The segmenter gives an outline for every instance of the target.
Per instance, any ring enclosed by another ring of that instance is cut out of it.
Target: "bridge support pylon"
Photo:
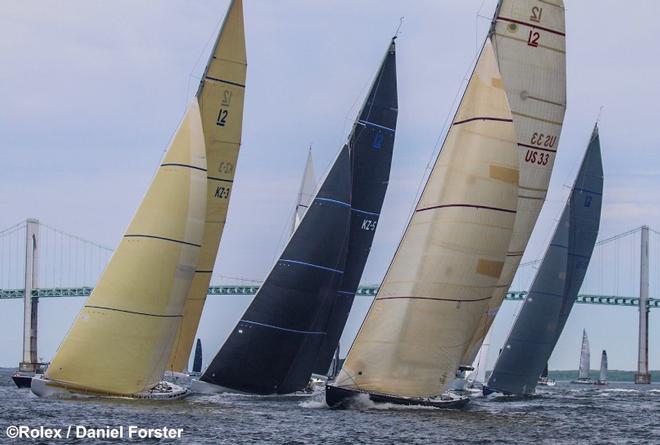
[[[37,346],[38,312],[38,298],[32,298],[32,290],[37,288],[39,252],[39,221],[36,219],[28,219],[26,222],[26,248],[24,300],[24,320],[23,343],[23,355],[22,360],[19,365],[19,370],[25,372],[36,372],[38,364]]]
[[[651,376],[649,372],[648,361],[648,321],[649,307],[648,303],[649,295],[649,227],[644,225],[641,229],[641,247],[640,270],[640,287],[639,310],[639,329],[638,352],[638,369],[635,375],[635,384],[651,384]]]

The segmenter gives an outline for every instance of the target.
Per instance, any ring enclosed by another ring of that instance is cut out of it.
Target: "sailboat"
[[[540,386],[555,386],[556,384],[555,380],[550,378],[549,379],[549,374],[548,365],[547,362],[538,380],[537,385]]]
[[[167,371],[175,375],[186,372],[200,320],[227,216],[241,142],[247,64],[242,0],[232,0],[214,45],[196,94],[200,109],[208,167],[206,201],[206,211],[200,255],[191,286],[186,296],[183,316],[180,320],[175,342],[167,364]]]
[[[598,380],[593,383],[599,385],[608,385],[608,363],[606,350],[602,351],[601,359],[600,372]]]
[[[372,194],[368,181],[359,177],[374,172],[373,181],[383,181],[382,167],[389,170],[396,118],[396,102],[387,101],[384,109],[383,96],[389,98],[392,93],[386,91],[395,87],[395,44],[392,40],[375,81],[350,135],[278,260],[245,313],[209,366],[198,380],[193,380],[192,389],[197,392],[236,391],[261,395],[293,393],[307,388],[313,372],[319,368],[324,375],[328,370],[345,322],[343,312],[353,297],[362,273],[355,264],[365,262],[375,229],[380,205],[375,206],[372,196],[354,188],[356,182]],[[382,182],[376,189],[384,194]]]
[[[543,370],[547,364],[569,316],[583,282],[596,242],[600,223],[603,187],[603,174],[599,134],[597,124],[592,133],[579,170],[559,220],[528,294],[499,355],[487,385],[489,391],[520,395],[533,394]]]
[[[44,375],[33,378],[31,390],[40,397],[82,395],[160,399],[172,399],[186,396],[187,389],[161,381],[163,376],[199,256],[206,205],[207,166],[199,103],[194,98],[167,151],[145,196],[125,234],[90,296],[81,310]]]
[[[293,234],[301,222],[305,212],[306,212],[313,200],[316,187],[316,183],[314,171],[311,147],[310,146],[300,187],[297,198],[291,229],[291,234]]]
[[[503,269],[487,309],[483,312],[481,321],[461,361],[461,365],[469,365],[473,362],[513,280],[544,202],[558,148],[566,107],[566,69],[565,12],[563,0],[499,0],[496,10],[490,34],[507,97],[512,113],[517,140],[520,176],[518,202],[514,232]]]
[[[583,335],[581,349],[579,368],[578,376],[577,380],[572,381],[571,383],[578,384],[588,384],[590,385],[594,383],[590,376],[590,351],[588,338],[585,330],[583,330]]]
[[[491,41],[487,38],[450,129],[388,270],[336,380],[326,386],[326,403],[333,408],[348,408],[356,397],[367,397],[375,402],[454,408],[463,407],[470,399],[445,392],[486,309],[503,267],[514,226],[518,191],[518,155],[512,117]]]
[[[466,378],[468,385],[467,384],[468,389],[479,387],[486,382],[486,366],[489,348],[490,348],[491,337],[491,333],[489,332],[486,337],[472,366],[473,370]]]

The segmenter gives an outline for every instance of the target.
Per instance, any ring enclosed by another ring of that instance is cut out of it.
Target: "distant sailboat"
[[[608,385],[608,364],[607,353],[603,349],[601,357],[601,362],[599,378],[595,383],[597,385]]]
[[[590,376],[590,350],[588,338],[585,330],[583,330],[583,335],[581,349],[579,368],[579,371],[577,380],[570,382],[577,384],[592,384],[594,383]]]
[[[518,156],[513,121],[491,42],[487,38],[449,132],[385,277],[335,382],[326,386],[326,403],[335,408],[350,406],[353,397],[364,395],[376,402],[443,407],[461,407],[470,399],[444,393],[455,373],[493,293],[502,269],[513,231],[518,191]]]
[[[167,366],[168,371],[175,374],[186,372],[201,316],[226,220],[241,142],[247,64],[242,0],[232,0],[216,40],[196,95],[200,108],[208,168],[204,232],[200,255],[191,286],[185,300],[185,307],[176,338]]]
[[[469,365],[474,361],[483,340],[490,328],[515,275],[545,199],[558,148],[566,107],[566,69],[565,12],[563,0],[499,0],[490,33],[490,38],[492,42],[513,118],[517,139],[520,175],[518,203],[514,231],[504,267],[487,309],[483,313],[479,328],[475,333],[461,361],[461,365]]]
[[[206,207],[206,161],[202,123],[198,101],[194,99],[174,137],[141,204],[113,256],[59,348],[45,374],[32,380],[32,391],[41,397],[80,394],[140,398],[171,399],[186,396],[186,389],[162,381],[199,255]]]
[[[311,147],[310,148],[308,154],[296,203],[291,230],[292,235],[301,222],[303,217],[313,200],[316,187],[316,183],[314,171]]]
[[[546,364],[538,380],[537,385],[540,386],[555,386],[556,383],[554,379],[549,378],[548,364],[546,362]]]
[[[592,134],[570,194],[525,301],[506,340],[487,384],[488,390],[517,395],[533,394],[542,371],[547,364],[568,318],[583,282],[593,251],[599,231],[603,189],[603,172],[598,129],[596,125]]]
[[[192,374],[197,375],[201,374],[203,357],[202,354],[202,346],[201,339],[198,338],[196,344],[195,352],[193,360]]]
[[[308,387],[312,373],[325,375],[328,371],[366,261],[388,179],[396,116],[396,101],[391,102],[391,88],[395,88],[395,45],[392,41],[367,99],[350,136],[276,264],[238,324],[200,379],[193,382],[192,389],[199,392],[236,391],[258,394],[284,394],[303,390]]]

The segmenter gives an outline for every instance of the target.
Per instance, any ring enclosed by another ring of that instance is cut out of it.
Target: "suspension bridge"
[[[113,249],[79,237],[33,219],[27,219],[0,232],[0,300],[24,299],[24,337],[22,369],[30,371],[37,362],[36,346],[38,318],[38,301],[42,298],[85,297],[90,295],[95,283],[110,259]],[[660,290],[660,233],[646,226],[642,226],[621,234],[601,240],[596,245],[577,303],[639,308],[639,353],[637,383],[646,383],[651,380],[648,370],[648,316],[650,309],[660,308],[660,298],[650,298],[650,289]],[[254,295],[259,288],[259,280],[226,277],[214,274],[208,292],[208,296],[227,296]],[[524,300],[541,260],[537,260],[521,264],[506,299],[512,301]],[[373,285],[361,285],[357,292],[358,296],[373,297],[379,288]]]

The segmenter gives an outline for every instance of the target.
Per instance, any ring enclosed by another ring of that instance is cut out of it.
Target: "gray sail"
[[[582,341],[580,358],[579,369],[578,380],[583,379],[589,379],[590,363],[590,350],[588,338],[585,330],[583,330],[583,337]]]
[[[564,209],[551,242],[546,252],[528,295],[499,356],[487,385],[490,390],[513,394],[530,394],[534,392],[538,379],[547,363],[563,329],[583,282],[599,230],[603,185],[603,174],[598,129],[597,125],[593,132],[570,196]]]
[[[202,348],[201,339],[198,338],[196,342],[196,346],[194,355],[192,371],[194,373],[201,373],[202,365]]]
[[[603,350],[602,353],[601,358],[601,362],[599,379],[599,383],[603,384],[607,382],[608,380],[608,363],[607,354],[605,350]]]

